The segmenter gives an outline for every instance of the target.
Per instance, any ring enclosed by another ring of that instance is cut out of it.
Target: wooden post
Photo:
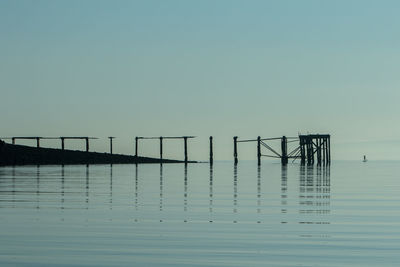
[[[116,138],[114,137],[108,137],[110,140],[110,154],[113,154],[113,138]]]
[[[135,137],[135,155],[137,158],[138,154],[138,137]]]
[[[237,146],[237,138],[239,137],[235,136],[233,137],[234,143],[234,164],[236,165],[238,163],[238,159]]]
[[[312,165],[312,143],[311,143],[312,141],[310,136],[307,136],[307,163],[308,165]]]
[[[261,138],[259,135],[257,138],[257,158],[258,166],[262,165],[261,164]]]
[[[317,164],[320,165],[321,165],[321,144],[322,144],[320,136],[319,138],[318,136],[316,140],[317,148]]]
[[[187,147],[187,137],[184,137],[184,156],[185,158],[184,161],[186,165],[188,162]]]
[[[65,138],[64,137],[60,137],[61,141],[61,149],[64,150],[65,148],[64,142]]]
[[[331,161],[331,157],[330,142],[330,137],[329,135],[327,139],[328,141],[328,159],[329,165]]]
[[[85,137],[86,143],[86,152],[89,152],[89,138],[87,137]]]
[[[12,137],[12,144],[15,145],[15,139],[16,138]]]
[[[164,159],[163,158],[163,137],[159,137],[160,143],[160,160]],[[160,163],[162,163],[161,161]]]
[[[281,158],[281,162],[284,166],[285,165],[288,163],[287,148],[287,140],[286,136],[283,136],[281,140],[281,153],[282,151]]]
[[[321,139],[322,145],[322,160],[324,165],[326,164],[326,160],[325,153],[326,148],[325,139],[323,138]]]
[[[300,141],[300,145],[301,161],[301,165],[304,165],[305,163],[306,156],[305,151],[305,140],[303,136],[299,136]]]
[[[210,165],[213,165],[213,137],[211,136],[209,137],[210,147],[210,155],[209,159]]]
[[[313,139],[312,137],[308,138],[310,139],[310,157],[311,165],[315,164],[314,163],[314,148]]]
[[[329,164],[329,156],[328,154],[329,152],[328,153],[329,149],[328,140],[329,139],[325,138],[326,150],[325,151],[326,159],[326,163]]]
[[[40,137],[36,137],[37,148],[40,148]]]

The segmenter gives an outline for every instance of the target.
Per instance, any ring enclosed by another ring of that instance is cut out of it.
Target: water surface
[[[178,164],[150,165],[96,165],[4,167],[0,169],[0,266],[117,266],[378,266],[400,266],[400,230],[400,162],[333,162],[331,167],[310,167],[293,164],[283,167],[279,164],[264,162],[260,168],[253,162],[241,161],[236,167],[230,162],[216,162],[212,168],[207,164],[182,165]]]

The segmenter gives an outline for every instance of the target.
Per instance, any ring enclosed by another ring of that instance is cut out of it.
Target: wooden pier
[[[162,161],[163,157],[163,140],[172,139],[183,139],[184,143],[184,163],[186,164],[190,162],[188,159],[188,139],[191,139],[196,137],[194,136],[171,136],[163,137],[165,136],[155,137],[148,137],[138,136],[136,137],[135,138],[135,156],[138,156],[139,140],[150,140],[154,139],[159,140],[160,148],[160,158]]]
[[[61,149],[64,150],[65,148],[65,140],[68,139],[81,139],[86,141],[86,152],[89,152],[89,140],[92,139],[99,139],[96,137],[73,137],[75,136],[69,137],[64,137],[66,136],[58,137],[47,137],[29,136],[20,136],[16,137],[1,137],[1,139],[6,139],[4,140],[10,139],[12,140],[12,144],[14,145],[16,144],[16,140],[36,140],[36,147],[39,148],[40,148],[40,140],[47,139],[57,139],[61,140]]]
[[[266,157],[277,158],[281,160],[282,165],[287,165],[290,159],[294,160],[300,159],[300,163],[303,164],[313,165],[316,153],[317,163],[319,165],[325,165],[330,164],[331,160],[330,143],[330,134],[310,134],[306,135],[300,135],[297,137],[287,137],[285,136],[273,138],[262,138],[259,136],[255,139],[251,139],[239,140],[237,135],[233,137],[234,147],[233,145],[234,164],[238,164],[238,143],[257,142],[257,159],[258,165],[261,165],[261,157]],[[289,152],[288,151],[288,143],[292,143],[297,141],[299,145]],[[272,143],[278,141],[280,142],[280,153],[278,149],[274,149]],[[268,150],[268,152],[273,154],[262,154],[262,147]]]
[[[299,160],[301,164],[313,165],[315,162],[319,165],[325,165],[330,164],[331,160],[330,139],[330,134],[309,134],[305,135],[299,135],[296,137],[286,137],[286,136],[270,138],[263,138],[260,136],[254,139],[239,139],[237,135],[233,137],[233,147],[234,165],[238,164],[238,143],[257,143],[256,149],[257,163],[261,166],[261,157],[267,157],[279,159],[282,165],[287,165],[290,160],[294,161]],[[135,139],[135,157],[139,158],[139,140],[159,140],[159,159],[156,160],[161,164],[164,162],[163,153],[163,145],[165,140],[178,139],[183,140],[184,152],[183,150],[184,158],[182,161],[176,160],[173,162],[182,162],[186,164],[193,161],[189,161],[188,156],[188,140],[196,137],[194,136],[165,136],[153,137],[137,136]],[[4,137],[0,139],[11,139],[13,145],[16,145],[16,140],[36,140],[36,148],[41,148],[40,141],[44,139],[59,139],[61,142],[61,151],[65,151],[65,140],[74,140],[78,139],[85,140],[85,152],[89,152],[89,140],[94,139],[98,139],[97,137],[81,136],[42,137],[38,136],[15,136],[13,137]],[[213,137],[209,136],[209,162],[212,166],[214,157],[213,148]],[[109,136],[110,148],[110,154],[113,155],[113,136]],[[292,143],[298,144],[294,149]],[[267,153],[263,152],[267,149]]]

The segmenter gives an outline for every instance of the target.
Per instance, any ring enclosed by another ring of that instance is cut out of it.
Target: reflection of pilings
[[[301,224],[328,224],[330,223],[328,219],[325,215],[330,213],[330,186],[329,165],[323,166],[317,164],[317,167],[309,166],[301,166],[300,170],[299,197],[299,204],[300,206],[299,213],[304,214],[302,218],[299,222]],[[317,217],[314,215],[320,215],[324,217]]]
[[[39,209],[40,207],[39,202],[40,204],[40,198],[39,200],[40,196],[40,165],[37,165],[36,174],[36,190],[37,204],[36,208]]]
[[[135,170],[135,211],[138,211],[138,166],[136,163]]]
[[[187,210],[188,194],[188,187],[187,170],[187,166],[185,163],[184,168],[184,211],[186,214]],[[187,219],[184,219],[184,222],[187,222]]]
[[[163,167],[161,163],[160,168],[160,193],[159,210],[160,212],[163,211]]]
[[[257,171],[257,214],[260,214],[261,212],[261,168],[262,167],[258,166]],[[260,219],[259,221],[258,219],[257,223],[261,223]]]
[[[282,214],[286,214],[287,212],[287,207],[286,209],[287,203],[287,167],[286,165],[282,165],[281,170],[281,212]],[[281,222],[282,224],[286,224],[287,222],[285,218],[282,218]]]
[[[237,198],[238,194],[237,187],[237,164],[234,164],[234,177],[233,181],[234,185],[233,196],[233,213],[237,214],[237,205],[238,203]],[[237,223],[237,221],[235,220],[232,222]]]
[[[89,202],[89,164],[87,164],[86,167],[86,203],[88,204]],[[88,206],[86,207],[88,210]]]
[[[64,165],[61,165],[61,209],[64,209],[65,195],[65,172]]]
[[[16,178],[15,180],[16,175],[15,170],[15,165],[13,165],[12,168],[12,190],[13,188],[12,192],[13,202],[12,207],[15,208],[15,192],[16,194],[15,186]]]
[[[213,211],[213,167],[214,166],[210,165],[209,176],[209,206],[210,218],[209,222],[213,222],[211,215]]]
[[[110,209],[112,209],[113,195],[113,164],[110,164],[110,200],[109,198]]]

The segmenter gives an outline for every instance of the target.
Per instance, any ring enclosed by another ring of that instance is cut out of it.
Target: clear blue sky
[[[92,148],[98,151],[108,150],[107,135],[117,136],[115,148],[120,153],[132,153],[134,135],[198,135],[198,139],[191,143],[190,157],[197,159],[207,159],[208,135],[214,135],[216,144],[215,155],[218,159],[232,159],[232,136],[236,135],[245,138],[258,136],[271,137],[284,135],[293,136],[299,132],[332,133],[332,150],[334,159],[360,159],[364,153],[373,159],[400,159],[400,106],[398,102],[400,98],[400,1],[232,1],[171,1],[13,1],[1,0],[0,5],[0,87],[2,98],[0,109],[1,136],[29,135],[50,136],[72,135],[95,136],[103,138],[94,142]],[[166,148],[166,156],[182,158],[182,143],[172,141]],[[158,144],[149,142],[143,148],[143,154],[157,156]],[[240,147],[241,158],[255,158],[255,147]],[[47,146],[59,145],[48,141]]]

